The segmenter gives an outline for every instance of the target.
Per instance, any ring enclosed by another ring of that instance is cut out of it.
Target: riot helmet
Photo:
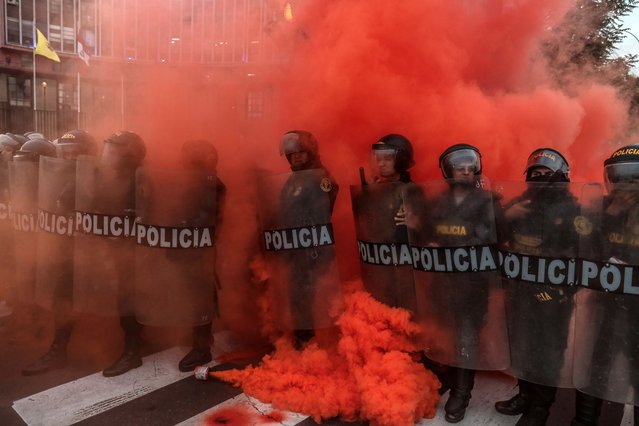
[[[604,181],[609,192],[631,185],[639,189],[639,159],[639,144],[631,144],[617,149],[609,158],[604,161]]]
[[[16,134],[6,133],[4,134],[0,134],[0,149],[1,157],[2,161],[6,162],[11,161],[13,156],[15,152],[19,150],[26,140],[26,138],[22,137],[18,138]]]
[[[31,132],[26,132],[24,135],[25,138],[29,140],[34,139],[45,139],[44,135],[42,133],[33,131],[29,131]]]
[[[136,168],[140,166],[146,155],[146,147],[142,138],[134,132],[126,131],[121,131],[113,134],[104,141],[101,157],[101,161],[105,164],[111,165],[117,168]]]
[[[481,175],[482,170],[481,155],[477,148],[468,144],[456,144],[446,149],[439,157],[439,166],[442,172],[443,177],[447,179],[454,179],[456,172],[463,172],[477,176]]]
[[[216,149],[213,144],[205,140],[189,140],[183,144],[181,152],[182,164],[184,168],[192,170],[207,171],[215,173],[216,171],[218,160],[218,154]]]
[[[400,174],[407,171],[409,169],[414,165],[413,154],[413,148],[411,143],[405,136],[398,134],[387,134],[374,143],[371,148],[374,157],[379,158],[383,156],[387,158],[391,155],[394,159],[394,170]]]
[[[304,170],[319,167],[320,164],[318,148],[318,143],[316,139],[310,132],[302,130],[293,130],[284,134],[280,141],[280,155],[285,155],[293,171]]]
[[[569,182],[569,173],[570,169],[567,161],[561,153],[551,148],[540,148],[535,150],[529,155],[524,173],[526,173],[526,182]]]
[[[67,132],[55,141],[56,148],[58,157],[72,160],[77,158],[80,155],[95,155],[97,150],[95,139],[87,132],[83,130],[76,129]]]
[[[56,149],[54,144],[45,139],[35,138],[29,140],[23,144],[13,157],[13,161],[38,161],[40,156],[56,157]]]

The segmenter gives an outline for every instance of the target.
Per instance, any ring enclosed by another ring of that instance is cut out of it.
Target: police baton
[[[360,166],[359,169],[359,173],[362,186],[364,186],[368,184],[366,180],[365,175],[364,167]]]

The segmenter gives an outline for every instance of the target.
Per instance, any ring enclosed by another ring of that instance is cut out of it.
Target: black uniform
[[[318,225],[330,222],[332,212],[339,188],[337,184],[328,171],[319,163],[314,168],[299,172],[293,172],[282,188],[280,196],[280,205],[281,223],[285,223],[288,228],[295,228],[314,224]],[[311,249],[304,250],[287,250],[281,254],[292,271],[290,275],[290,304],[292,324],[298,339],[302,341],[308,340],[314,335],[313,331],[307,329],[307,325],[313,324],[314,305],[317,282],[326,271],[327,266],[335,260],[334,250]],[[328,194],[329,203],[324,202]]]
[[[407,226],[403,224],[397,224],[395,217],[402,212],[406,211],[405,201],[409,196],[413,203],[422,203],[423,196],[419,186],[414,184],[409,173],[403,172],[398,182],[380,183],[364,186],[358,196],[353,199],[353,212],[358,223],[358,238],[368,240],[375,243],[393,244],[398,247],[402,245],[408,246],[409,242]],[[362,270],[363,281],[367,291],[377,300],[389,306],[404,308],[414,313],[417,311],[415,289],[412,265],[397,264],[399,265],[366,265]],[[413,206],[415,210],[421,210],[422,206]]]
[[[622,355],[630,365],[628,382],[632,384],[635,395],[639,392],[639,333],[635,326],[639,313],[639,297],[632,295],[605,294],[606,303],[596,304],[588,304],[589,313],[599,319],[593,347],[591,373],[588,387],[594,387],[598,391],[615,386],[610,377],[617,356]],[[618,194],[614,192],[605,198],[603,203],[602,228],[599,240],[592,244],[592,255],[602,261],[623,262],[630,265],[639,265],[639,205],[630,206],[620,214],[615,216],[605,213]],[[572,424],[576,426],[596,424],[603,400],[580,392],[577,396],[577,412]],[[639,425],[639,407],[634,406],[634,425]]]
[[[506,285],[511,287],[508,293],[507,315],[514,319],[510,324],[511,360],[523,377],[541,377],[553,380],[559,377],[563,363],[569,332],[570,320],[573,309],[573,297],[577,289],[539,284],[509,281]],[[560,184],[554,186],[538,186],[532,187],[506,205],[506,210],[511,206],[526,200],[531,202],[525,206],[530,210],[526,215],[509,223],[508,250],[525,255],[555,257],[575,257],[579,247],[579,236],[576,232],[574,222],[580,211],[577,201],[567,188]],[[553,403],[557,388],[550,386],[532,383],[524,380],[519,380],[520,391],[532,404],[539,403],[547,409]],[[516,318],[537,318],[543,316],[545,324],[553,324],[552,330],[522,321]],[[539,355],[531,357],[531,352]]]
[[[495,215],[500,215],[500,208],[492,193],[483,189],[471,188],[461,201],[456,202],[452,191],[446,191],[435,203],[429,222],[435,226],[431,231],[435,242],[442,247],[462,247],[492,244],[496,243],[497,233]],[[439,301],[449,299],[448,303],[441,303],[437,306],[431,308],[440,312],[439,318],[447,318],[442,327],[451,329],[455,334],[456,354],[467,359],[476,359],[478,350],[480,346],[479,333],[486,323],[488,310],[488,301],[490,290],[490,276],[495,272],[477,272],[475,273],[453,273],[441,274],[436,278],[454,288],[456,283],[472,281],[472,286],[464,286],[467,291],[461,292],[446,291],[442,294],[433,298]],[[443,288],[442,284],[433,288]],[[471,311],[466,308],[473,305]]]

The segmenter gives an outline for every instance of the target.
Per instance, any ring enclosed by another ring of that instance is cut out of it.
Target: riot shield
[[[617,183],[613,192],[605,195],[600,185],[592,184],[584,187],[583,198],[588,201],[588,218],[593,227],[591,238],[583,239],[581,244],[582,272],[580,282],[582,288],[577,296],[574,380],[576,387],[584,393],[615,402],[639,405],[639,331],[636,326],[639,316],[639,202],[639,185],[622,186]]]
[[[5,299],[10,299],[15,297],[14,279],[15,269],[14,263],[15,261],[14,233],[10,216],[9,168],[6,162],[3,167],[0,167],[0,240],[2,243],[0,246],[0,300]]]
[[[270,304],[277,326],[282,330],[308,330],[332,327],[341,306],[341,292],[335,254],[333,229],[331,221],[332,208],[329,195],[333,185],[323,168],[276,175],[261,176],[258,181],[259,211],[263,247],[268,267]]]
[[[133,170],[121,170],[99,163],[97,158],[81,155],[77,160],[76,179],[75,248],[74,263],[74,307],[77,311],[106,316],[129,315],[134,314],[133,297],[135,233],[135,175]]]
[[[500,278],[495,215],[495,201],[488,182],[484,177],[477,185],[462,186],[442,180],[422,184],[419,191],[408,193],[405,198],[406,212],[414,271],[418,308],[418,317],[423,330],[423,346],[428,357],[443,364],[469,369],[502,370],[508,368],[509,358],[505,320],[504,297]]]
[[[37,216],[38,194],[38,162],[19,161],[9,163],[9,175],[11,208],[10,215],[14,231],[15,265],[15,295],[18,300],[28,303],[33,303],[35,291],[37,248]]]
[[[392,307],[400,307],[416,313],[415,289],[412,268],[412,260],[409,250],[407,229],[405,225],[397,222],[395,217],[404,214],[403,192],[410,186],[415,184],[395,183],[372,184],[361,186],[351,186],[351,197],[359,255],[362,280],[366,290],[378,301]]]
[[[504,227],[507,231],[502,238],[503,262],[502,271],[506,293],[506,307],[511,357],[510,373],[516,377],[538,384],[561,387],[573,387],[572,374],[574,346],[574,323],[573,319],[574,297],[576,290],[576,264],[574,260],[578,255],[580,238],[590,231],[582,214],[579,199],[582,184],[553,183],[500,182],[495,184],[503,197]]]
[[[75,161],[41,156],[39,164],[38,209],[38,249],[35,299],[36,303],[46,308],[50,308],[56,303],[68,304],[70,309],[73,289],[73,262],[74,246],[73,233],[74,227],[73,222],[75,203],[75,174],[76,166]]]
[[[218,212],[216,202],[216,195],[222,186],[214,176],[187,171],[140,168],[136,176],[136,208],[138,215],[136,235],[136,312],[139,323],[157,326],[190,326],[210,323],[216,310],[215,236]]]

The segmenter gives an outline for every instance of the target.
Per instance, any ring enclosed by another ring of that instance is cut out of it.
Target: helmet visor
[[[372,174],[375,176],[385,178],[394,176],[397,172],[395,167],[397,152],[395,149],[390,149],[386,148],[382,149],[372,149],[370,161]]]
[[[100,161],[105,164],[117,167],[123,164],[129,155],[129,152],[126,145],[117,143],[110,142],[107,140],[103,145],[103,149],[101,154]]]
[[[31,151],[17,151],[14,155],[13,157],[13,161],[26,161],[35,162],[39,161],[39,156],[40,156],[37,152]]]
[[[631,186],[636,189],[639,189],[639,163],[618,163],[616,164],[609,164],[604,167],[604,178],[606,186],[610,191],[614,187],[618,188],[627,186]]]
[[[280,146],[280,155],[290,155],[296,153],[303,152],[307,150],[303,143],[300,140],[298,135],[294,133],[289,133],[284,136],[281,141]]]
[[[471,149],[463,149],[451,152],[443,158],[440,165],[444,174],[445,178],[450,179],[455,177],[455,172],[469,172],[474,175],[478,173],[481,169],[481,160],[477,152]]]
[[[69,160],[75,160],[79,156],[83,154],[83,150],[81,148],[78,144],[56,144],[56,157]]]

